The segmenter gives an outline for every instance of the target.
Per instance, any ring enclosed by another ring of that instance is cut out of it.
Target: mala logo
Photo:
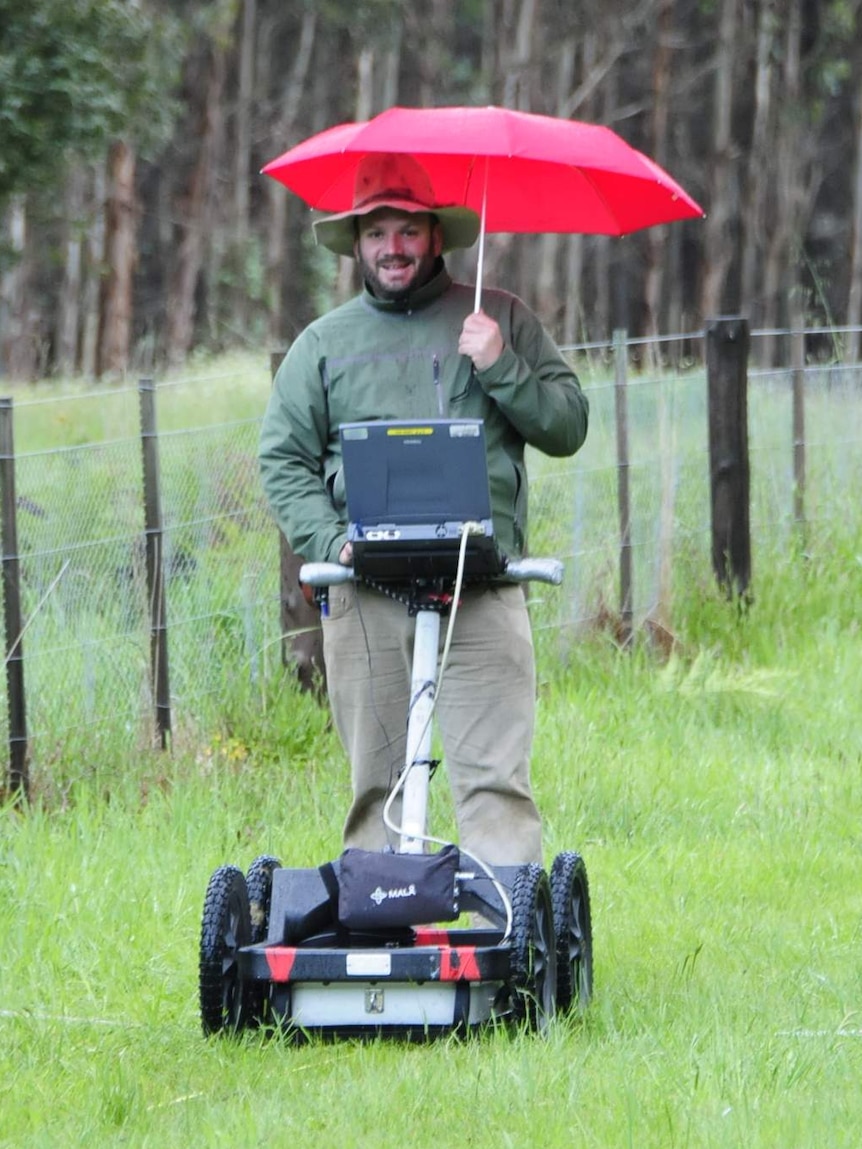
[[[369,895],[378,907],[385,901],[393,899],[401,899],[415,897],[417,893],[415,884],[411,883],[409,886],[384,890],[379,886]]]

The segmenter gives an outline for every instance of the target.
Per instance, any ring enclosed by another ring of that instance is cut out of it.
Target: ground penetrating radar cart
[[[345,926],[339,917],[340,883],[345,856],[315,869],[288,869],[268,855],[255,859],[246,875],[231,865],[214,872],[205,897],[200,948],[200,1008],[204,1032],[237,1031],[262,1022],[297,1031],[340,1034],[391,1032],[419,1038],[469,1029],[495,1019],[513,1019],[543,1029],[555,1013],[585,1006],[592,989],[592,942],[587,870],[575,851],[556,855],[549,874],[537,864],[492,868],[453,846],[426,854],[425,814],[430,773],[431,715],[436,687],[440,607],[423,607],[421,591],[416,598],[416,630],[406,765],[399,781],[403,790],[400,850],[379,855],[381,866],[368,875],[367,891],[353,892],[360,905],[355,925]],[[409,922],[410,910],[387,915],[386,910],[412,887],[420,894],[423,881],[441,921],[453,920],[463,913],[478,914],[487,926],[450,929]],[[304,566],[302,580],[318,587],[353,579],[353,570],[330,563]],[[508,578],[559,581],[559,565],[525,560],[507,565]],[[362,892],[382,913],[361,915]]]
[[[465,580],[561,583],[562,564],[550,559],[506,560],[494,547],[481,421],[442,420],[418,427],[412,424],[344,425],[342,432],[354,568],[330,563],[304,564],[299,577],[325,604],[328,587],[357,580],[374,585],[402,601],[415,623],[405,763],[384,808],[384,820],[399,842],[398,849],[374,852],[349,849],[317,868],[290,868],[268,854],[256,858],[246,874],[229,864],[214,871],[205,896],[199,952],[200,1011],[204,1033],[234,1032],[263,1023],[294,1035],[391,1034],[420,1039],[510,1020],[543,1030],[557,1013],[585,1007],[592,992],[592,938],[588,881],[583,858],[573,850],[557,854],[548,872],[539,863],[493,867],[465,850],[430,836],[426,826],[432,751],[432,718]],[[349,496],[376,475],[384,492],[410,489],[402,459],[409,457],[427,487],[434,476],[446,476],[443,502],[407,528],[397,521],[398,508],[389,506],[375,519],[366,500],[357,514]],[[355,482],[348,473],[353,451],[374,448],[372,461],[359,458]],[[444,443],[445,467],[429,464],[435,435]],[[462,483],[467,455],[478,461],[479,473]],[[394,454],[391,473],[379,463],[388,450]],[[400,823],[393,822],[393,802],[401,795]],[[471,505],[452,507],[470,491]],[[440,655],[441,619],[448,625]]]

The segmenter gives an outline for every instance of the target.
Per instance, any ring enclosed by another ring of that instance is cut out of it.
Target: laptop
[[[494,537],[483,420],[474,419],[436,419],[424,421],[378,421],[341,424],[340,429],[348,519],[348,538],[353,547],[353,565],[358,577],[377,582],[409,582],[413,580],[455,579],[464,523],[472,524],[466,548],[464,574],[469,579],[491,578],[503,571],[506,564]]]

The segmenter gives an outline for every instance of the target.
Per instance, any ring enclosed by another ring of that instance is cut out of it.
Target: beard
[[[397,256],[385,257],[371,264],[358,254],[357,261],[363,279],[374,296],[383,300],[394,301],[404,300],[417,289],[429,281],[435,271],[437,258],[429,252],[419,257]],[[389,267],[407,268],[412,266],[413,273],[409,278],[397,286],[387,285],[380,276]]]

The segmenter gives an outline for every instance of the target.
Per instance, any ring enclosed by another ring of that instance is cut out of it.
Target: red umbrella
[[[648,226],[703,216],[703,210],[665,171],[606,127],[494,107],[393,108],[365,122],[343,124],[314,135],[266,165],[263,172],[288,186],[312,207],[325,212],[347,211],[352,205],[357,164],[368,154],[402,152],[415,156],[430,175],[438,204],[468,206],[482,215],[478,279],[481,284],[484,232],[626,234]]]

